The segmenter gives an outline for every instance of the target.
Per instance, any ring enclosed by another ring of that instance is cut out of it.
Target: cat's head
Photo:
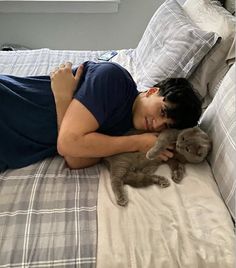
[[[198,127],[192,127],[194,128],[189,128],[182,131],[180,133],[178,136],[176,144],[176,151],[183,155],[188,162],[193,163],[199,163],[203,161],[205,159],[209,152],[211,148],[211,141],[208,135]]]

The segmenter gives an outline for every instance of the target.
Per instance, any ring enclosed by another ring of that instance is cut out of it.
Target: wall
[[[7,43],[15,43],[27,46],[31,48],[41,48],[45,47],[53,49],[91,50],[102,50],[113,49],[132,48],[136,47],[151,17],[157,8],[164,0],[120,0],[119,9],[118,13],[98,14],[0,14],[0,45]]]

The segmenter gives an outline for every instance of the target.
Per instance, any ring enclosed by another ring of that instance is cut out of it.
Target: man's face
[[[166,107],[171,104],[168,104],[168,103],[164,101],[164,97],[158,95],[158,88],[150,88],[147,92],[141,93],[134,104],[133,109],[133,123],[135,128],[141,130],[152,131],[150,132],[156,131],[160,131],[164,129],[169,127],[172,123],[173,125],[173,120],[169,118],[167,118],[166,113]]]

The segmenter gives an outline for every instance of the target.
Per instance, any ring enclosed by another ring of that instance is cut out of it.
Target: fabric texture
[[[96,214],[98,175],[99,172],[97,168],[84,169],[79,171],[73,170],[69,170],[65,165],[61,157],[58,156],[53,158],[49,158],[36,164],[21,169],[9,170],[0,174],[0,231],[0,267],[72,267],[96,267],[96,246],[97,242],[96,225],[97,225]]]
[[[171,185],[166,188],[160,188],[155,185],[145,188],[135,188],[125,185],[129,200],[127,207],[121,207],[116,204],[115,197],[111,187],[109,172],[104,166],[101,171],[98,194],[98,229],[97,268],[119,268],[123,267],[142,268],[210,268],[233,268],[235,264],[235,235],[233,229],[233,224],[230,215],[223,202],[207,162],[199,164],[187,164],[186,169],[186,175],[180,184],[175,184],[170,180]],[[156,173],[170,179],[170,170],[166,165],[162,165]]]
[[[183,77],[188,78],[203,58],[217,42],[218,38],[216,33],[203,31],[195,25],[183,10],[176,0],[167,0],[160,6],[151,19],[137,47],[134,51],[134,59],[136,66],[136,82],[142,81],[142,87],[150,87],[162,80],[169,77]]]
[[[221,37],[221,41],[215,45],[215,46],[205,57],[196,70],[190,78],[190,82],[199,90],[200,93],[204,98],[208,93],[212,99],[214,96],[214,90],[219,81],[222,79],[229,69],[235,59],[235,34],[236,18],[232,15],[227,10],[222,7],[218,1],[204,0],[188,0],[184,3],[183,8],[193,21],[198,27],[205,31],[212,31],[217,33]]]
[[[211,166],[215,178],[223,198],[235,220],[236,218],[235,204],[236,200],[236,129],[236,83],[235,79],[236,69],[234,64],[224,78],[213,100],[204,113],[200,121],[200,127],[206,131],[211,137],[213,144],[213,148],[208,160]]]
[[[225,7],[230,13],[235,14],[235,1],[233,0],[225,0],[225,6],[224,4]]]
[[[98,166],[77,171],[68,169],[62,157],[55,156],[20,169],[10,170],[0,173],[0,267],[27,267],[34,268],[49,267],[71,267],[96,268],[97,226],[97,193],[99,174]],[[0,73],[22,76],[47,75],[60,64],[68,61],[72,62],[73,66],[77,66],[87,60],[97,61],[97,57],[105,51],[63,51],[44,49],[38,50],[10,52],[0,52]]]
[[[0,127],[1,131],[0,148],[0,171],[9,168],[19,168],[31,164],[48,157],[56,155],[57,151],[56,145],[57,137],[57,119],[55,103],[50,83],[50,76],[22,77],[0,75]]]
[[[123,134],[133,127],[132,118],[132,109],[134,101],[138,94],[136,85],[130,74],[126,70],[116,63],[104,62],[99,63],[89,62],[84,62],[84,73],[77,91],[74,96],[74,98],[80,101],[93,115],[99,123],[99,127],[98,132],[109,135],[117,136]]]

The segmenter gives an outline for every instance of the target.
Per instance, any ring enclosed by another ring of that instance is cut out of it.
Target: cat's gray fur
[[[156,156],[170,145],[174,145],[174,157],[165,162],[170,167],[172,179],[174,182],[179,183],[183,178],[185,171],[185,163],[200,163],[205,159],[211,148],[211,142],[207,134],[197,127],[183,129],[185,130],[169,129],[161,132],[159,135],[156,143],[146,154],[138,152],[130,153],[122,153],[104,158],[105,163],[107,164],[110,171],[111,182],[112,188],[116,198],[117,203],[122,206],[125,206],[128,202],[128,198],[124,188],[124,183],[136,187],[145,187],[154,184],[158,184],[161,188],[168,187],[170,184],[167,178],[154,174],[158,167],[163,162],[156,159]]]

